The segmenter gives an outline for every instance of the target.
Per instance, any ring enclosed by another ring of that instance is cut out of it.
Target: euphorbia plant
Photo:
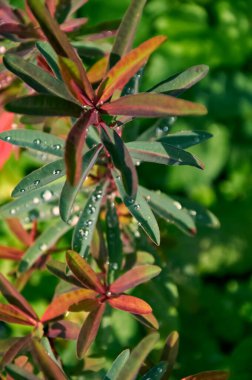
[[[206,111],[205,106],[176,98],[206,75],[209,68],[204,65],[194,66],[141,93],[139,79],[151,54],[167,39],[163,36],[155,36],[132,50],[133,38],[146,0],[132,0],[119,28],[111,52],[89,67],[85,65],[74,46],[54,19],[50,1],[27,0],[26,4],[32,23],[38,24],[37,36],[48,41],[37,42],[34,54],[24,58],[13,52],[7,52],[3,60],[5,67],[25,83],[20,92],[23,96],[8,102],[5,106],[9,112],[23,115],[21,121],[27,121],[33,128],[10,130],[0,133],[1,140],[41,154],[46,164],[23,178],[13,191],[12,195],[15,199],[0,208],[0,214],[3,218],[18,217],[28,229],[31,222],[53,220],[29,246],[24,254],[17,254],[19,263],[16,273],[16,277],[38,268],[48,252],[52,252],[59,239],[73,228],[71,250],[66,253],[66,264],[55,261],[48,262],[48,269],[55,275],[70,284],[60,284],[51,303],[41,318],[33,315],[32,325],[40,327],[58,318],[68,311],[84,311],[89,312],[81,327],[77,342],[77,351],[79,358],[83,356],[96,336],[106,304],[131,313],[149,328],[157,329],[158,325],[151,308],[145,301],[123,292],[156,276],[160,271],[159,267],[147,264],[146,256],[129,261],[129,256],[142,245],[161,243],[159,228],[152,210],[160,217],[173,223],[190,235],[195,235],[197,222],[216,227],[218,222],[213,215],[199,206],[184,200],[174,200],[165,194],[148,190],[138,184],[137,166],[143,161],[167,165],[188,165],[203,169],[201,161],[185,149],[212,137],[207,132],[191,131],[168,134],[165,123],[172,123],[175,116],[204,115]],[[32,344],[36,346],[37,358],[41,359],[43,371],[48,378],[65,378],[63,372],[50,371],[50,364],[45,358],[40,342],[43,335],[50,337],[50,343],[53,349],[55,336],[48,335],[48,329],[44,329],[44,334],[36,334]],[[124,131],[128,128],[133,128],[136,117],[160,119],[155,124],[131,141],[125,139]],[[1,320],[15,322],[11,315],[12,308],[19,308],[17,312],[24,314],[23,306],[26,302],[7,281],[2,279],[2,284],[7,284],[13,295],[13,306],[2,308],[6,311]],[[139,233],[138,227],[146,232],[147,238]],[[96,273],[91,265],[99,266],[100,272]],[[7,367],[7,371],[12,371],[14,367]],[[140,234],[142,243],[136,239]],[[3,294],[7,295],[5,285]]]

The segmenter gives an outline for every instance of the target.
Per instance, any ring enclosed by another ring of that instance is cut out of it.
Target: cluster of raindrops
[[[160,138],[164,136],[168,133],[171,126],[176,120],[176,117],[169,117],[164,119],[160,122],[159,122],[155,132],[156,132],[156,138]]]
[[[102,190],[98,190],[92,194],[91,198],[91,202],[86,206],[87,208],[87,213],[89,216],[89,218],[83,222],[82,226],[80,227],[78,231],[80,236],[83,240],[87,240],[90,233],[90,228],[92,227],[95,218],[92,217],[92,215],[94,215],[97,209],[96,203],[101,200],[102,196]]]

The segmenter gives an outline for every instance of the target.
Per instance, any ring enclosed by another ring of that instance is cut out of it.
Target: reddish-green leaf
[[[79,303],[84,300],[89,299],[95,299],[97,295],[98,294],[94,291],[90,289],[78,289],[70,292],[61,294],[55,297],[47,308],[41,319],[44,322],[55,318],[67,312],[70,307],[71,306]]]
[[[208,372],[203,372],[193,375],[186,377],[180,380],[227,380],[229,376],[229,373],[226,371],[206,371]]]
[[[153,329],[158,330],[159,328],[159,324],[155,316],[151,313],[149,314],[141,314],[143,315],[137,314],[133,314],[134,318],[136,319],[141,323],[147,327]]]
[[[20,241],[21,242],[25,245],[28,246],[33,242],[32,236],[26,231],[20,222],[18,218],[7,218],[6,221],[10,229]]]
[[[118,99],[110,103],[102,105],[101,109],[107,113],[111,115],[120,115],[156,118],[159,117],[173,116],[194,115],[203,115],[207,113],[207,109],[203,105],[180,99],[175,98],[171,96],[161,94],[151,93],[140,93],[138,94],[125,96]]]
[[[41,28],[55,50],[60,56],[67,57],[73,61],[74,61],[77,66],[80,73],[87,97],[93,100],[94,94],[92,87],[87,78],[86,72],[80,59],[71,45],[68,40],[65,34],[60,30],[59,26],[49,12],[44,6],[40,0],[26,0],[33,14],[39,23]]]
[[[53,323],[50,323],[49,327],[48,328],[47,336],[51,338],[61,338],[69,340],[76,340],[78,336],[80,330],[79,325],[75,323],[67,320],[63,321],[57,321]]]
[[[114,308],[125,311],[135,314],[148,314],[152,312],[152,309],[148,303],[147,303],[141,299],[133,296],[122,294],[117,297],[108,299],[108,303]]]
[[[19,261],[22,257],[24,253],[24,251],[11,247],[4,246],[0,246],[0,258],[3,259],[7,259],[17,261]]]
[[[166,40],[166,36],[156,36],[146,41],[123,57],[108,73],[100,85],[97,91],[97,95],[99,99],[99,103],[101,104],[111,97],[111,96],[116,89],[122,89],[126,84],[137,72],[147,61],[151,53],[157,49],[160,44]]]
[[[178,354],[179,344],[179,335],[177,331],[173,331],[168,337],[165,344],[161,359],[166,361],[168,365],[167,370],[163,378],[163,380],[168,380],[170,376],[172,371]]]
[[[24,325],[32,326],[36,325],[36,320],[33,319],[28,315],[23,312],[17,308],[11,305],[4,304],[0,304],[0,320],[6,322],[10,323],[14,323]]]
[[[108,56],[104,56],[106,57],[103,57],[99,60],[91,67],[87,73],[88,78],[91,83],[95,83],[99,82],[103,79],[106,74],[106,70],[108,65]]]
[[[27,314],[33,319],[38,320],[38,317],[32,308],[26,300],[16,289],[0,272],[0,290],[5,298],[6,298],[11,305],[15,306],[19,309],[26,314]]]
[[[27,336],[20,338],[12,344],[4,354],[1,361],[0,366],[5,366],[13,361],[13,359],[17,356],[19,352],[25,348],[30,342],[31,338],[31,335],[27,335]]]
[[[78,253],[69,250],[68,252],[67,250],[66,257],[67,263],[69,267],[73,273],[81,283],[85,286],[95,290],[99,293],[104,293],[105,289],[103,285],[101,283],[97,275],[90,266],[85,259],[81,257]]]
[[[20,380],[41,380],[41,379],[30,372],[21,367],[17,365],[11,364],[9,364],[6,368],[7,373],[10,375],[11,375],[11,379]]]
[[[63,371],[57,363],[50,357],[48,353],[38,339],[33,339],[32,342],[32,353],[45,376],[46,380],[66,380],[67,378]]]
[[[66,265],[63,263],[59,261],[52,259],[47,263],[47,269],[56,276],[64,281],[68,282],[75,285],[79,287],[83,286],[82,285],[74,276],[67,274],[66,273]]]
[[[83,357],[94,340],[98,332],[102,317],[104,313],[106,306],[104,302],[103,304],[100,304],[98,308],[89,314],[82,327],[79,334],[77,342],[77,355],[79,358]]]
[[[148,281],[159,274],[161,270],[162,269],[157,266],[151,265],[140,265],[125,273],[121,276],[114,282],[111,284],[110,289],[113,293],[121,293],[140,284]]]

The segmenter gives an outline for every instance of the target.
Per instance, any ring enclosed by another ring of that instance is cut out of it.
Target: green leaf
[[[72,186],[67,180],[63,187],[60,198],[60,214],[63,221],[67,222],[70,217],[72,209],[73,204],[78,193],[86,177],[91,169],[95,163],[102,148],[102,144],[99,144],[88,151],[88,152],[84,154],[82,162],[82,174],[78,183],[76,186]]]
[[[136,377],[140,368],[144,361],[147,356],[153,348],[157,342],[159,338],[159,334],[157,333],[152,333],[145,337],[132,351],[128,360],[122,369],[119,373],[118,379],[129,380],[134,380]]]
[[[38,41],[37,43],[36,41],[36,46],[39,51],[45,59],[50,67],[57,77],[58,79],[62,80],[62,79],[58,65],[58,59],[57,55],[49,43],[44,41]]]
[[[141,18],[142,12],[146,3],[146,0],[132,0],[122,20],[118,29],[116,37],[110,56],[110,68],[116,64],[119,59],[123,56],[131,49],[132,45],[136,32],[137,27]]]
[[[36,190],[23,196],[0,207],[0,217],[4,218],[9,217],[18,217],[26,215],[32,220],[36,219],[41,216],[38,210],[42,208],[41,215],[45,206],[47,202],[51,202],[59,198],[60,192],[62,188],[62,183],[58,184],[53,184],[47,187]]]
[[[129,349],[126,349],[119,354],[113,363],[110,369],[107,373],[104,379],[105,380],[119,380],[118,376],[119,374],[119,373],[127,361],[129,357],[130,353]]]
[[[174,200],[165,194],[158,191],[157,192],[149,190],[143,187],[140,187],[141,192],[148,202],[150,206],[156,214],[165,220],[173,223],[183,231],[192,235],[196,234],[196,227],[192,217],[184,210],[182,206],[179,202]]]
[[[166,372],[167,364],[166,362],[161,362],[155,366],[151,369],[143,376],[142,375],[141,380],[162,380],[165,373]]]
[[[15,130],[11,130],[0,133],[0,140],[5,141],[13,145],[19,146],[24,148],[28,148],[43,152],[44,153],[51,154],[56,156],[63,157],[64,148],[65,142],[64,140],[58,137],[51,134],[38,131],[21,129],[17,129]]]
[[[114,271],[122,269],[121,268],[123,255],[122,257],[122,243],[120,233],[121,235],[117,212],[114,203],[108,199],[107,203],[106,224],[106,231],[108,251],[109,261],[109,267],[110,271]]]
[[[13,364],[10,364],[5,368],[7,372],[13,379],[18,380],[39,380],[41,379],[30,372],[26,371],[25,369]]]
[[[156,85],[148,91],[150,92],[163,93],[168,94],[174,96],[178,96],[190,88],[196,83],[206,76],[209,70],[209,67],[205,65],[198,65],[189,68],[183,72],[175,75],[167,79]]]
[[[83,257],[87,257],[89,250],[92,238],[95,228],[101,205],[105,191],[106,191],[107,183],[106,181],[103,185],[98,185],[95,189],[90,195],[84,208],[81,214],[78,222],[75,227],[73,234],[72,243],[72,249],[76,251]]]
[[[101,136],[103,143],[111,156],[114,166],[120,171],[124,187],[127,193],[130,197],[135,198],[137,191],[138,182],[137,173],[134,164],[126,146],[123,141],[115,130],[110,130],[104,123]]]
[[[155,244],[160,245],[160,234],[158,225],[156,220],[147,202],[143,197],[139,188],[135,200],[127,195],[124,188],[122,183],[121,178],[116,171],[113,171],[113,176],[121,197],[123,201],[129,210],[131,214],[135,217],[139,224]]]
[[[50,225],[48,228],[43,231],[41,235],[37,238],[34,244],[28,248],[23,257],[18,268],[19,272],[24,272],[32,266],[35,262],[51,248],[52,248],[59,238],[65,234],[69,230],[73,227],[60,220],[55,223],[54,225]]]
[[[40,93],[46,94],[50,93],[64,99],[68,100],[72,102],[76,102],[66,88],[64,82],[60,81],[61,80],[55,78],[47,72],[39,67],[25,60],[17,55],[8,54],[4,56],[3,61],[7,69],[19,77],[33,89]]]
[[[66,264],[65,264],[62,262],[52,259],[46,264],[48,270],[53,274],[64,281],[75,285],[79,287],[83,286],[82,285],[77,279],[76,277],[66,273]]]
[[[166,117],[164,118],[158,119],[153,125],[149,127],[145,130],[139,135],[137,136],[136,140],[141,141],[154,141],[159,139],[162,137],[167,135],[172,125],[176,120],[176,118],[174,117]]]
[[[32,191],[42,187],[52,182],[57,180],[65,175],[65,164],[63,159],[59,159],[48,164],[32,172],[22,179],[14,189],[12,193],[12,197],[18,197],[28,193]]]
[[[10,112],[34,116],[68,116],[79,117],[82,111],[81,106],[61,98],[57,97],[53,95],[44,95],[35,95],[22,97],[11,101],[5,105],[5,109]]]
[[[201,169],[204,167],[203,163],[190,153],[178,148],[163,142],[145,142],[141,141],[141,142],[135,141],[137,142],[131,142],[126,144],[132,157],[136,160],[140,161],[148,162],[152,162],[160,164],[169,165],[187,165],[194,166]]]
[[[201,131],[180,131],[182,132],[173,133],[159,139],[159,143],[160,142],[171,145],[178,148],[185,149],[198,144],[212,137],[213,135],[207,132]]]

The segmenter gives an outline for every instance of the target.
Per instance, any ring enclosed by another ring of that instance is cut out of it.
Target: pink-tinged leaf
[[[31,337],[31,335],[28,335],[28,336],[20,338],[10,346],[6,352],[4,354],[0,363],[0,367],[6,366],[7,364],[11,363],[21,350],[25,349],[30,343]]]
[[[91,83],[97,83],[101,81],[104,77],[105,76],[108,64],[109,57],[108,56],[104,56],[106,57],[103,57],[99,60],[91,67],[87,73],[88,78]]]
[[[148,314],[152,312],[152,309],[150,305],[141,299],[133,296],[123,294],[119,296],[111,298],[108,299],[108,303],[114,308],[125,311],[135,314]]]
[[[66,33],[70,33],[75,31],[79,29],[79,28],[87,23],[88,19],[86,18],[78,18],[76,19],[68,20],[61,24],[61,30]]]
[[[26,300],[16,289],[0,272],[0,290],[5,298],[6,298],[11,305],[15,306],[30,317],[35,320],[38,320],[38,317],[32,308]]]
[[[69,250],[66,254],[66,258],[67,264],[71,270],[72,272],[82,284],[86,287],[93,289],[99,293],[104,294],[105,290],[105,288],[100,281],[99,278],[84,258],[83,258],[77,253],[73,251]]]
[[[0,246],[0,259],[7,259],[16,261],[20,261],[24,253],[24,251],[15,248],[3,246]]]
[[[201,115],[205,115],[207,111],[204,105],[180,99],[170,96],[161,94],[149,93],[140,93],[138,94],[125,96],[118,99],[110,103],[104,104],[101,108],[102,110],[111,115],[120,115],[156,118],[161,117],[174,116]]]
[[[11,129],[11,126],[14,120],[14,114],[12,113],[6,112],[4,111],[0,113],[0,132]],[[0,158],[0,169],[1,169],[9,158],[13,150],[13,147],[9,144],[2,141],[0,143],[0,153],[1,151]]]
[[[54,16],[56,11],[56,4],[57,6],[56,0],[45,0],[45,4],[49,11],[52,16]]]
[[[69,307],[75,304],[77,304],[86,299],[95,299],[96,295],[98,294],[94,291],[89,289],[79,289],[66,293],[61,294],[53,299],[51,303],[47,308],[41,319],[42,322],[48,321],[53,319],[63,314],[68,311]]]
[[[203,372],[193,375],[186,377],[180,380],[227,380],[229,377],[229,373],[226,371],[206,371],[208,372]]]
[[[37,322],[26,314],[17,308],[11,305],[4,304],[0,304],[0,320],[9,323],[14,323],[24,325],[32,326],[36,325]]]
[[[41,1],[42,0],[26,0],[34,16],[39,23],[41,28],[53,47],[57,54],[64,57],[67,57],[75,63],[78,68],[82,81],[85,91],[86,96],[90,99],[94,99],[94,92],[90,83],[87,78],[87,75],[81,60],[63,32],[61,31],[59,26],[55,19],[51,16],[49,11],[45,7]]]
[[[80,359],[81,358],[83,357],[94,340],[98,332],[99,327],[106,307],[105,303],[101,304],[100,304],[98,308],[94,311],[89,314],[82,327],[79,334],[77,342],[77,355]]]
[[[143,315],[137,314],[132,314],[138,321],[147,327],[153,329],[158,330],[159,328],[159,324],[157,320],[153,314],[151,313],[149,314],[141,314]]]
[[[7,218],[6,221],[10,229],[19,240],[21,242],[25,245],[28,246],[32,244],[33,242],[33,240],[31,236],[23,227],[18,218]]]
[[[130,270],[118,278],[117,278],[115,282],[112,283],[110,287],[110,291],[113,293],[122,293],[128,289],[135,287],[142,283],[146,282],[155,277],[161,272],[161,268],[157,266],[151,265],[140,265]]]
[[[20,38],[38,38],[39,36],[37,31],[30,25],[24,25],[14,22],[7,22],[9,23],[4,23],[0,25],[0,34],[4,36],[10,34],[12,34],[17,36]]]
[[[83,114],[76,122],[71,129],[67,137],[65,148],[65,158],[67,177],[68,180],[71,185],[75,185],[79,182],[82,172],[82,165],[83,147],[84,147],[89,126],[95,122],[95,116],[94,111],[89,111]]]
[[[177,331],[172,331],[174,332],[170,333],[166,341],[164,349],[162,354],[161,359],[167,362],[167,369],[165,374],[163,380],[167,380],[169,379],[173,369],[178,354],[179,346],[179,335]]]
[[[108,73],[98,88],[97,92],[97,96],[99,100],[99,103],[102,103],[109,99],[113,93],[117,89],[122,89],[126,84],[138,71],[147,61],[151,53],[157,49],[160,44],[166,40],[166,36],[156,36],[146,41],[138,47],[130,52],[122,58],[117,63]]]
[[[79,334],[80,329],[78,325],[76,323],[66,320],[64,321],[58,321],[50,324],[48,329],[47,336],[51,338],[60,338],[70,340],[76,340]]]
[[[54,361],[48,354],[42,344],[37,339],[33,339],[31,344],[32,348],[32,355],[34,356],[46,379],[51,380],[66,380],[67,378],[63,371],[60,367],[61,366]]]
[[[72,3],[71,5],[71,9],[68,15],[69,18],[72,15],[85,4],[86,4],[88,0],[75,0],[70,3]]]

